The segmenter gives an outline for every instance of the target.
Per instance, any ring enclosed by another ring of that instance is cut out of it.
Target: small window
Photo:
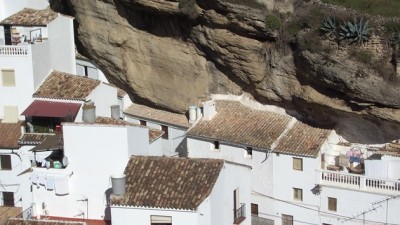
[[[328,210],[333,211],[335,211],[336,213],[337,209],[337,199],[335,198],[328,197]]]
[[[303,169],[303,163],[302,158],[293,158],[293,169],[296,170],[302,171]]]
[[[15,206],[14,203],[14,193],[12,192],[3,192],[3,206],[15,207],[13,206]]]
[[[214,141],[213,144],[213,146],[215,150],[219,150],[220,149],[220,145],[219,141]]]
[[[3,170],[10,170],[12,169],[11,160],[11,156],[9,155],[0,155],[0,169]]]
[[[246,147],[245,152],[245,157],[248,158],[252,158],[252,147]]]
[[[1,78],[2,86],[15,86],[15,71],[12,69],[4,69],[2,70],[1,71]]]
[[[140,125],[145,126],[147,126],[147,122],[143,120],[138,121],[140,122]]]
[[[294,200],[302,201],[303,200],[303,196],[302,189],[297,188],[293,188],[293,196]]]
[[[251,203],[251,215],[258,216],[258,204]]]
[[[168,128],[168,126],[162,125],[161,124],[161,129],[164,133],[162,136],[163,139],[169,139]]]
[[[289,215],[282,214],[282,225],[293,225],[293,216]]]
[[[164,216],[152,215],[151,218],[151,225],[172,225],[172,217],[170,216]]]

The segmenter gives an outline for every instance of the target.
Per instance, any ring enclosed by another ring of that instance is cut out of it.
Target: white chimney
[[[211,101],[204,102],[203,105],[203,118],[206,120],[211,120],[216,114],[216,105],[214,100],[209,100]]]
[[[111,118],[119,120],[117,119],[120,119],[120,106],[118,105],[112,105],[111,108]]]
[[[189,112],[189,123],[193,123],[195,122],[197,118],[196,109],[198,107],[194,106],[190,106],[188,112],[189,110],[188,114]]]
[[[90,103],[85,103],[82,108],[83,110],[82,114],[82,118],[83,122],[88,123],[95,123],[96,119],[96,115],[95,111],[96,107],[93,102],[88,102]]]

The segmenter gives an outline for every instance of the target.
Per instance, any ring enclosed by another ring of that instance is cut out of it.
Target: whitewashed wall
[[[172,225],[185,225],[189,224],[194,225],[200,225],[198,222],[198,216],[199,218],[198,212],[192,211],[186,211],[162,209],[143,208],[133,207],[132,208],[124,207],[112,206],[111,210],[112,212],[112,225],[124,225],[129,224],[146,225],[150,225],[152,215],[165,216],[172,216]]]
[[[28,51],[28,55],[0,55],[0,69],[14,69],[15,73],[15,86],[5,87],[0,85],[0,118],[4,119],[4,106],[9,105],[18,106],[18,114],[21,114],[24,109],[30,104],[32,93],[34,92],[33,77],[32,50],[30,46],[22,47]],[[24,119],[24,117],[20,115],[20,119]]]
[[[50,59],[52,67],[55,70],[72,74],[76,74],[76,66],[74,34],[73,25],[73,18],[59,14],[57,18],[48,24],[48,30],[50,49]]]
[[[161,137],[159,138],[151,143],[150,142],[148,155],[153,156],[161,156],[163,155],[162,146],[162,142]]]
[[[148,155],[149,153],[149,132],[148,128],[142,127],[131,126],[127,126],[127,135],[128,147],[127,145],[129,156],[136,155]]]
[[[42,83],[49,74],[50,73],[52,68],[51,61],[49,58],[50,56],[50,44],[48,41],[44,41],[46,42],[39,43],[32,45],[31,46],[32,50],[33,70],[33,74],[30,76],[33,76],[34,82],[34,90],[36,90]]]
[[[96,108],[96,116],[109,117],[111,117],[111,106],[114,105],[118,105],[117,90],[116,88],[110,86],[103,83],[100,83],[90,94],[86,99],[88,100],[92,100],[95,104]]]

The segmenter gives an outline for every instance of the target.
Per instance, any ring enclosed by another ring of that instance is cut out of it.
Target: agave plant
[[[334,36],[336,34],[337,30],[337,26],[336,19],[333,17],[327,17],[324,19],[323,26],[322,25],[321,30],[325,35],[327,37]]]
[[[368,21],[363,22],[363,18],[359,19],[361,20],[359,21],[355,18],[353,22],[349,21],[345,23],[346,24],[340,26],[339,34],[340,38],[340,40],[346,40],[351,44],[356,43],[361,44],[369,40],[371,28],[368,27]]]

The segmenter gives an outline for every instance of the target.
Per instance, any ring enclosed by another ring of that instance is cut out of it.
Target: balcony
[[[28,46],[0,46],[0,56],[28,56],[30,51],[29,52],[30,47]]]
[[[400,180],[396,180],[376,178],[369,177],[362,175],[353,174],[323,170],[317,170],[317,184],[323,185],[343,188],[357,190],[379,193],[392,194],[400,194]]]
[[[245,210],[245,204],[243,203],[241,203],[241,206],[237,209],[236,210],[234,213],[234,224],[239,224],[243,221],[244,221],[246,217]]]

